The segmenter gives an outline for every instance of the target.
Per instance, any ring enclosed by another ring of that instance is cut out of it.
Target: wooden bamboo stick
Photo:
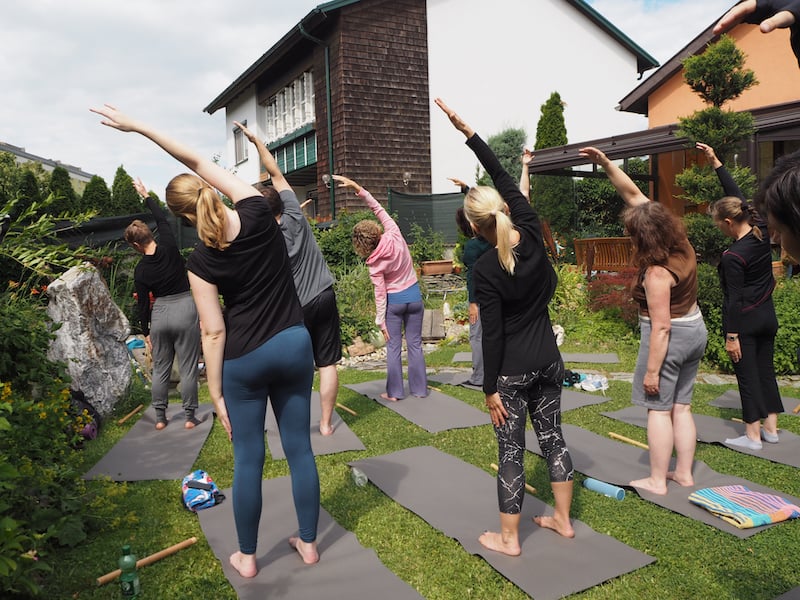
[[[799,404],[793,409],[793,413],[798,414],[796,413],[800,412],[800,404]]]
[[[731,421],[739,423],[743,423],[743,420],[739,418],[733,417],[732,416]]]
[[[349,413],[354,416],[357,416],[357,413],[353,410],[342,404],[337,402],[336,407],[341,409]]]
[[[137,569],[149,565],[177,552],[180,550],[192,545],[197,542],[197,538],[193,536],[181,542],[141,559],[137,561],[136,565]],[[101,586],[114,580],[121,575],[121,570],[118,569],[96,579],[97,586]]]
[[[117,421],[118,425],[122,425],[123,424],[143,408],[143,404],[140,404],[134,409],[129,413]]]
[[[609,432],[609,436],[614,439],[625,442],[643,449],[649,450],[649,446],[643,443],[621,435],[613,432]]]
[[[527,483],[525,483],[525,489],[530,493],[535,495],[536,494],[536,490],[534,487]],[[495,463],[491,463],[490,465],[494,470],[499,472],[499,468],[498,467]]]

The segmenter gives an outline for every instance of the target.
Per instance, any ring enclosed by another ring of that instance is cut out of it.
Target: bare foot
[[[679,476],[673,471],[667,472],[667,479],[674,481],[680,485],[685,487],[689,487],[694,485],[693,479],[691,475],[687,476]]]
[[[162,420],[164,421],[158,421],[155,426],[155,429],[160,431],[164,429],[167,425],[167,420]]]
[[[196,426],[200,424],[200,421],[194,418],[193,418],[186,420],[185,425],[184,424],[185,429],[192,429],[196,427]]]
[[[667,495],[667,489],[666,484],[658,484],[651,479],[653,478],[645,478],[643,479],[632,481],[628,484],[632,487],[641,489],[659,495]]]
[[[334,433],[334,429],[330,424],[326,425],[320,424],[319,430],[321,435],[324,436],[329,436],[333,434]]]
[[[258,573],[258,569],[256,563],[255,555],[243,554],[240,550],[230,556],[229,561],[230,563],[243,578],[252,578]]]
[[[319,560],[319,555],[317,549],[316,542],[305,542],[298,537],[294,536],[289,538],[289,543],[298,553],[306,565],[307,564],[316,564]]]
[[[555,516],[536,516],[532,518],[539,527],[552,529],[562,536],[568,538],[574,538],[575,535],[574,530],[569,520],[563,522]]]
[[[387,393],[382,393],[380,396],[381,398],[385,400],[394,402],[398,401],[398,399],[394,397],[390,397]]]
[[[500,533],[486,531],[479,536],[479,542],[486,548],[494,551],[512,556],[519,556],[521,551],[518,540],[504,542]]]

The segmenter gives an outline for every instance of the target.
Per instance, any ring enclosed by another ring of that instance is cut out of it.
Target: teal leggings
[[[299,537],[307,543],[316,540],[320,497],[318,473],[310,442],[310,396],[314,371],[313,354],[310,338],[304,326],[296,325],[282,331],[254,350],[241,357],[223,363],[223,394],[232,429],[234,457],[234,474],[232,498],[234,516],[240,551],[245,554],[255,554],[257,546],[257,536],[262,507],[261,485],[265,453],[265,418],[267,397],[271,401],[278,425],[281,441],[290,469],[293,498],[299,526]]]

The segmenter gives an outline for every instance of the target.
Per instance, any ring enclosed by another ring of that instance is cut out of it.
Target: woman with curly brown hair
[[[706,346],[707,332],[697,301],[697,267],[695,251],[689,242],[683,223],[662,204],[650,201],[627,175],[601,151],[592,147],[580,148],[580,154],[604,169],[609,179],[625,202],[623,221],[634,247],[634,261],[638,274],[632,285],[632,296],[639,306],[641,341],[633,382],[632,403],[648,408],[647,434],[650,452],[650,477],[629,482],[631,486],[661,495],[667,494],[667,479],[683,486],[693,486],[692,468],[696,443],[696,427],[691,411],[691,402],[695,377]],[[677,456],[674,472],[668,470],[673,448]]]

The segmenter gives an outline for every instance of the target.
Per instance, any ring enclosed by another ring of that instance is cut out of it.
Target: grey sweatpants
[[[198,405],[198,361],[200,353],[200,334],[198,314],[190,292],[156,298],[151,313],[150,339],[152,344],[153,366],[152,389],[151,394],[153,407],[157,409],[165,409],[168,401],[168,390],[173,362],[177,353],[180,375],[182,404],[187,416],[192,416]]]

